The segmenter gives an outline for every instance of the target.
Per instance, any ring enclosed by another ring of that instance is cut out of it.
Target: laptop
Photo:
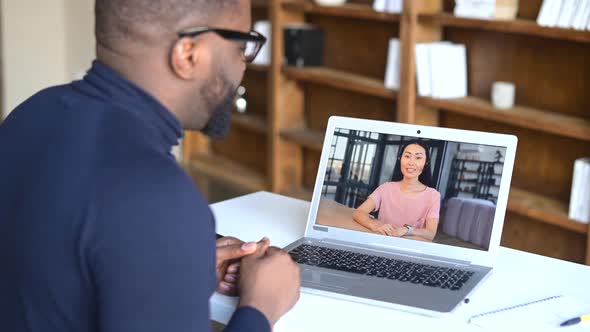
[[[329,119],[304,237],[299,239],[285,248],[301,268],[301,291],[435,316],[454,311],[493,271],[500,243],[517,143],[517,137],[508,135],[359,119],[333,116]]]

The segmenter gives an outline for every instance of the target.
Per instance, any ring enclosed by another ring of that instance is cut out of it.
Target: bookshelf
[[[581,117],[566,115],[555,112],[538,109],[531,107],[517,105],[511,109],[507,110],[501,110],[495,109],[489,101],[480,97],[468,96],[470,97],[455,99],[438,99],[427,97],[418,97],[417,103],[424,106],[438,109],[442,109],[471,117],[503,123],[568,137],[585,141],[590,141],[590,120]]]
[[[590,34],[586,31],[581,31],[570,29],[566,29],[551,27],[545,27],[538,25],[533,18],[527,19],[517,19],[508,21],[488,20],[465,18],[456,17],[450,13],[433,13],[427,14],[419,15],[419,21],[423,24],[436,24],[445,27],[456,27],[470,29],[493,31],[512,34],[519,34],[538,37],[580,42],[590,42]]]
[[[399,21],[402,16],[398,14],[378,12],[374,11],[368,2],[364,1],[357,3],[351,1],[340,6],[323,6],[304,0],[283,0],[282,5],[283,9],[288,10],[302,11],[307,14],[313,14],[345,18],[349,18],[394,23]]]
[[[281,137],[286,140],[291,141],[303,147],[319,153],[322,150],[324,137],[324,132],[310,130],[306,128],[294,128],[292,129],[286,129],[281,132]]]
[[[417,28],[428,27],[441,29],[441,39],[467,45],[468,52],[469,98],[443,100],[416,96],[414,111],[424,109],[437,113],[439,126],[515,134],[520,138],[502,240],[502,245],[590,265],[590,236],[588,226],[568,218],[568,207],[574,159],[590,154],[590,117],[587,111],[590,104],[582,90],[590,87],[590,79],[581,77],[579,73],[590,70],[584,54],[590,51],[590,32],[568,29],[540,27],[534,22],[542,1],[520,1],[519,18],[509,21],[497,21],[457,18],[451,14],[453,1],[441,1],[441,12],[419,13]],[[508,110],[495,110],[489,102],[491,83],[500,80],[513,81],[517,87],[516,106]]]
[[[384,86],[383,81],[346,72],[332,69],[319,67],[311,68],[300,68],[285,66],[283,70],[286,77],[301,82],[305,82],[319,84],[339,89],[387,99],[393,101],[396,99],[397,91],[389,89]]]
[[[245,167],[243,167],[229,159],[211,154],[196,155],[185,167],[192,171],[203,173],[220,180],[230,182],[250,191],[258,191],[266,189],[266,180],[263,174],[255,172]]]
[[[351,0],[339,7],[322,7],[309,0],[269,0],[252,2],[253,21],[265,18],[273,22],[272,59],[270,66],[249,65],[243,81],[248,91],[249,110],[243,114],[234,114],[232,131],[227,141],[213,143],[196,134],[187,134],[183,155],[186,165],[248,190],[268,190],[309,200],[314,184],[328,116],[337,115],[514,134],[520,138],[501,245],[590,265],[590,226],[569,219],[567,215],[574,159],[590,155],[590,100],[586,97],[590,88],[590,63],[586,60],[590,50],[590,32],[538,26],[535,22],[542,0],[521,1],[517,20],[497,21],[453,17],[453,0],[406,0],[403,14],[378,13],[372,10],[372,0]],[[469,94],[466,98],[444,100],[417,96],[413,49],[417,42],[448,40],[467,45]],[[314,23],[326,32],[325,65],[317,68],[295,68],[282,65],[282,25],[303,22]],[[400,39],[401,71],[399,92],[383,86],[388,42],[393,36]],[[499,80],[513,81],[517,87],[515,108],[496,111],[489,102],[491,83]]]
[[[234,112],[232,115],[232,125],[244,128],[260,134],[265,135],[267,131],[267,127],[266,120],[262,115],[246,113],[242,113]]]

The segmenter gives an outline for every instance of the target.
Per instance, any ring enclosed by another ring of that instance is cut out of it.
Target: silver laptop
[[[301,268],[302,291],[431,315],[438,315],[452,311],[492,273],[500,243],[517,143],[515,136],[339,117],[331,117],[328,123],[309,215],[304,237],[285,248]]]

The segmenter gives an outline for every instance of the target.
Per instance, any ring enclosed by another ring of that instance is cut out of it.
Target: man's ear
[[[204,70],[208,65],[209,56],[206,48],[204,42],[195,39],[193,38],[185,37],[179,39],[174,45],[170,57],[170,61],[172,69],[176,75],[185,80],[190,80],[195,79],[198,75],[202,75]]]

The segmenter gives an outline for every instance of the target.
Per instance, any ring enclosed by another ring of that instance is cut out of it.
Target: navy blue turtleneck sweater
[[[41,91],[16,108],[0,127],[0,332],[95,332],[102,331],[115,332],[152,331],[183,332],[210,331],[208,300],[215,288],[215,244],[214,219],[207,203],[169,153],[183,133],[176,118],[155,99],[105,66],[96,62],[83,80]],[[226,331],[270,331],[268,320],[254,308],[237,309]]]

